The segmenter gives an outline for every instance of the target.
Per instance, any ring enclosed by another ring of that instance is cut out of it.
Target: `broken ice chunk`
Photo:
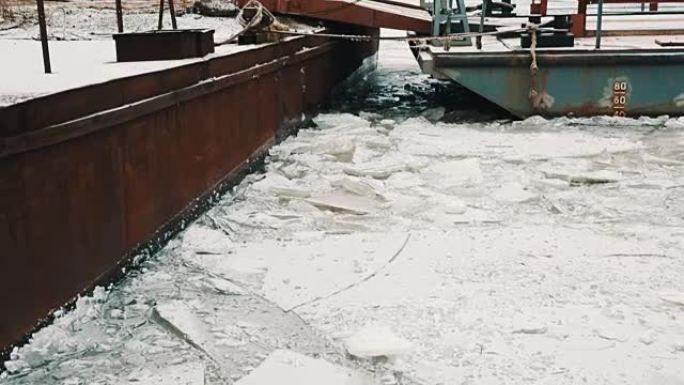
[[[392,357],[406,353],[412,349],[412,343],[404,338],[395,335],[388,327],[383,325],[370,324],[365,326],[350,337],[345,340],[345,347],[349,354],[361,358],[388,357]]]
[[[660,293],[660,298],[664,301],[672,304],[684,306],[684,292],[676,291],[665,291]]]
[[[213,289],[222,294],[231,295],[243,295],[247,294],[247,291],[241,287],[225,279],[219,278],[209,277],[204,280],[209,288]]]
[[[379,200],[384,202],[385,198],[377,192],[373,186],[365,182],[358,180],[353,180],[348,178],[344,178],[332,184],[339,186],[345,190],[351,193],[361,196]]]
[[[595,171],[585,170],[559,169],[542,169],[541,172],[548,178],[552,178],[564,180],[573,185],[586,184],[597,184],[614,183],[619,182],[622,178],[620,173],[608,170],[599,170]]]
[[[646,345],[650,345],[654,343],[655,342],[657,338],[657,334],[653,329],[649,329],[640,336],[639,339],[640,342]]]
[[[479,160],[475,158],[442,162],[425,168],[422,173],[427,182],[435,182],[437,185],[446,189],[469,185],[476,185],[482,183],[483,178]]]
[[[353,140],[346,136],[336,138],[328,139],[324,142],[314,145],[313,152],[317,154],[331,155],[341,162],[350,162],[353,158],[356,146]]]
[[[284,199],[293,198],[306,198],[310,197],[310,192],[306,190],[298,188],[293,187],[277,186],[272,186],[269,190],[272,194]]]
[[[645,162],[668,166],[677,166],[684,165],[684,162],[676,159],[671,159],[654,156],[646,153],[642,155],[642,158]]]
[[[528,202],[538,197],[537,195],[527,190],[521,185],[515,182],[504,184],[491,195],[496,200],[501,202],[516,203],[521,203]]]
[[[329,363],[324,360],[311,358],[305,355],[289,350],[275,350],[253,371],[235,383],[235,385],[359,385],[368,385],[372,383],[370,378],[357,371]]]
[[[594,334],[600,338],[611,341],[615,341],[624,342],[629,339],[628,335],[612,328],[602,327],[594,329]]]
[[[184,340],[192,346],[204,352],[207,345],[209,345],[212,338],[206,326],[183,301],[177,300],[158,304],[154,309],[153,315],[157,322],[179,338]]]
[[[141,369],[132,373],[117,384],[121,385],[201,385],[205,384],[204,377],[204,365],[200,362],[192,362],[186,364],[149,369],[151,368]]]
[[[186,229],[182,236],[182,247],[197,253],[212,254],[224,254],[229,252],[234,246],[233,242],[225,234],[220,231],[198,225],[193,225]]]
[[[434,108],[431,108],[426,110],[421,113],[421,116],[425,117],[429,122],[435,123],[442,119],[444,116],[446,111],[444,107],[438,107]]]
[[[363,197],[353,195],[341,194],[329,194],[331,195],[320,196],[307,199],[305,201],[319,208],[328,209],[333,211],[337,211],[360,215],[367,214],[376,210],[377,208],[373,200]]]
[[[377,179],[385,179],[393,174],[404,170],[406,166],[399,164],[387,164],[385,165],[377,165],[350,167],[343,170],[345,173],[349,175],[362,177],[366,176],[371,177]]]

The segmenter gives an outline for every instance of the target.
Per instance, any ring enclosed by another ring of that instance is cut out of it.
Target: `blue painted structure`
[[[669,114],[670,115],[684,115],[684,49],[620,50],[559,50],[537,51],[538,70],[535,75],[530,71],[531,57],[529,51],[491,52],[461,52],[457,51],[430,53],[432,60],[429,71],[447,77],[520,117],[535,115],[553,116],[570,115],[579,116],[602,115],[632,116]]]

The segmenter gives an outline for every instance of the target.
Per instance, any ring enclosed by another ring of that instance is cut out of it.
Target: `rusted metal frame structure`
[[[7,349],[33,329],[39,320],[83,292],[120,274],[120,267],[141,252],[157,249],[192,219],[197,217],[218,192],[224,191],[266,150],[280,130],[291,126],[300,120],[303,112],[312,109],[327,96],[331,87],[357,67],[363,59],[377,51],[377,42],[350,42],[307,36],[283,39],[279,44],[271,44],[230,55],[219,56],[170,69],[116,80],[38,98],[0,109],[0,239],[3,269],[0,273],[0,291],[13,294],[0,297],[0,307],[6,311],[0,319],[0,350]],[[377,34],[378,30],[356,29],[356,33]]]

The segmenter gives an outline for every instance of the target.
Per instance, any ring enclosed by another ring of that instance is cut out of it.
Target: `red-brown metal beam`
[[[325,20],[375,28],[386,28],[427,33],[431,31],[432,18],[426,10],[407,5],[401,5],[396,2],[388,3],[380,1],[369,0],[263,0],[260,2],[269,10],[274,13],[298,15]],[[238,0],[239,6],[244,6],[248,0]]]

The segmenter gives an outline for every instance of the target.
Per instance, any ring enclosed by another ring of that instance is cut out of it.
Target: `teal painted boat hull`
[[[456,82],[520,117],[535,115],[552,116],[581,116],[604,115],[627,116],[656,115],[684,115],[684,51],[667,50],[654,52],[632,51],[611,52],[607,51],[560,51],[541,53],[537,56],[538,70],[535,75],[530,71],[531,55],[525,51],[492,54],[447,52],[433,55],[431,71]]]

